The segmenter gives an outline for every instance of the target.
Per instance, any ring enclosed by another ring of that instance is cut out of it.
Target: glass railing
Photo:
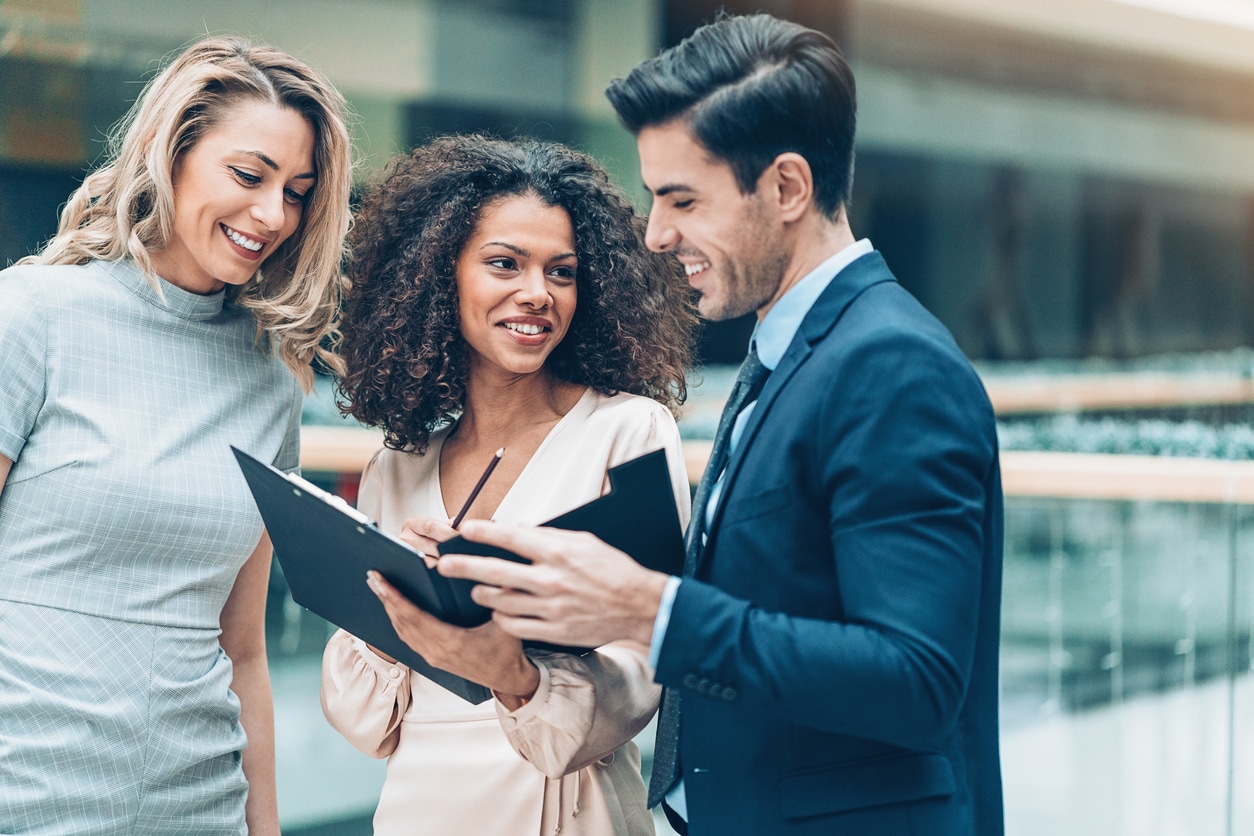
[[[1139,836],[1231,836],[1254,833],[1254,660],[1250,638],[1254,625],[1254,462],[1034,453],[1006,453],[1003,468],[1007,489],[1005,570],[1002,636],[1002,746],[1008,833],[1017,836],[1135,834]]]
[[[1009,836],[1134,834],[1138,836],[1237,836],[1254,830],[1254,462],[1010,452],[1002,456],[1007,502],[1002,657],[1002,746]],[[318,660],[330,627],[289,601],[277,572],[270,607],[270,654],[276,689],[280,800],[286,834],[365,833],[382,779],[382,764],[355,752],[324,723],[318,707]],[[378,436],[361,430],[307,428],[303,445],[306,475],[352,498],[360,465],[378,447]],[[709,442],[685,442],[690,478],[700,474]],[[638,739],[648,764],[652,739],[648,731]]]

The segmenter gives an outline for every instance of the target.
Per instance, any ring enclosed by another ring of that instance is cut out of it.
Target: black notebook
[[[286,474],[232,447],[259,508],[295,602],[383,651],[472,703],[481,703],[491,696],[488,688],[429,665],[397,636],[382,605],[364,581],[367,569],[376,569],[413,603],[447,622],[468,628],[486,622],[491,612],[470,600],[471,581],[446,578],[427,566],[420,553],[397,538],[382,532],[370,518],[300,477]],[[682,533],[664,452],[659,450],[641,456],[609,470],[611,492],[542,525],[590,532],[627,553],[648,568],[679,575],[683,561]],[[487,555],[522,561],[517,555],[456,537],[440,545],[440,552]]]

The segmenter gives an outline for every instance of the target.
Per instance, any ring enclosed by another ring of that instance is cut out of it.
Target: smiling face
[[[461,333],[470,349],[472,375],[499,370],[511,376],[537,373],[568,331],[577,302],[577,264],[572,223],[564,208],[547,205],[533,194],[505,197],[485,206],[455,265]]]
[[[248,100],[239,104],[173,163],[174,206],[173,234],[165,249],[152,255],[154,269],[169,282],[194,293],[214,293],[225,285],[242,285],[252,278],[261,264],[298,228],[308,194],[314,184],[314,129],[307,119],[295,111],[258,100]]]
[[[649,215],[646,242],[654,251],[673,253],[684,266],[690,284],[700,292],[699,312],[709,320],[727,320],[756,310],[760,317],[777,296],[790,257],[778,223],[757,191],[743,195],[729,166],[715,158],[693,138],[686,122],[676,120],[642,129],[637,138],[643,180],[654,198]]]

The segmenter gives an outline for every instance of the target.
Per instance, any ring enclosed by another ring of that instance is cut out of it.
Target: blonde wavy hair
[[[345,121],[347,106],[342,96],[319,72],[282,51],[235,37],[212,37],[190,46],[148,83],[133,106],[112,132],[107,163],[88,175],[63,208],[56,236],[37,254],[18,263],[82,264],[92,260],[132,259],[159,290],[149,253],[162,251],[172,239],[174,198],[172,180],[173,164],[243,101],[259,101],[294,110],[309,120],[314,130],[316,179],[297,229],[265,262],[248,284],[227,287],[227,300],[251,309],[258,323],[258,339],[281,358],[308,391],[313,385],[312,361],[317,358],[333,372],[342,374],[343,364],[335,350],[339,340],[339,304],[347,285],[341,269],[350,222],[349,200],[352,176],[351,143]]]

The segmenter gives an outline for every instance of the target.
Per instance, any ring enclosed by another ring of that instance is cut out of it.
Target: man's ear
[[[766,180],[764,184],[768,189],[766,196],[775,206],[782,220],[786,222],[796,221],[808,210],[813,202],[814,186],[812,170],[807,160],[800,154],[793,152],[785,152],[775,158],[764,173]]]

